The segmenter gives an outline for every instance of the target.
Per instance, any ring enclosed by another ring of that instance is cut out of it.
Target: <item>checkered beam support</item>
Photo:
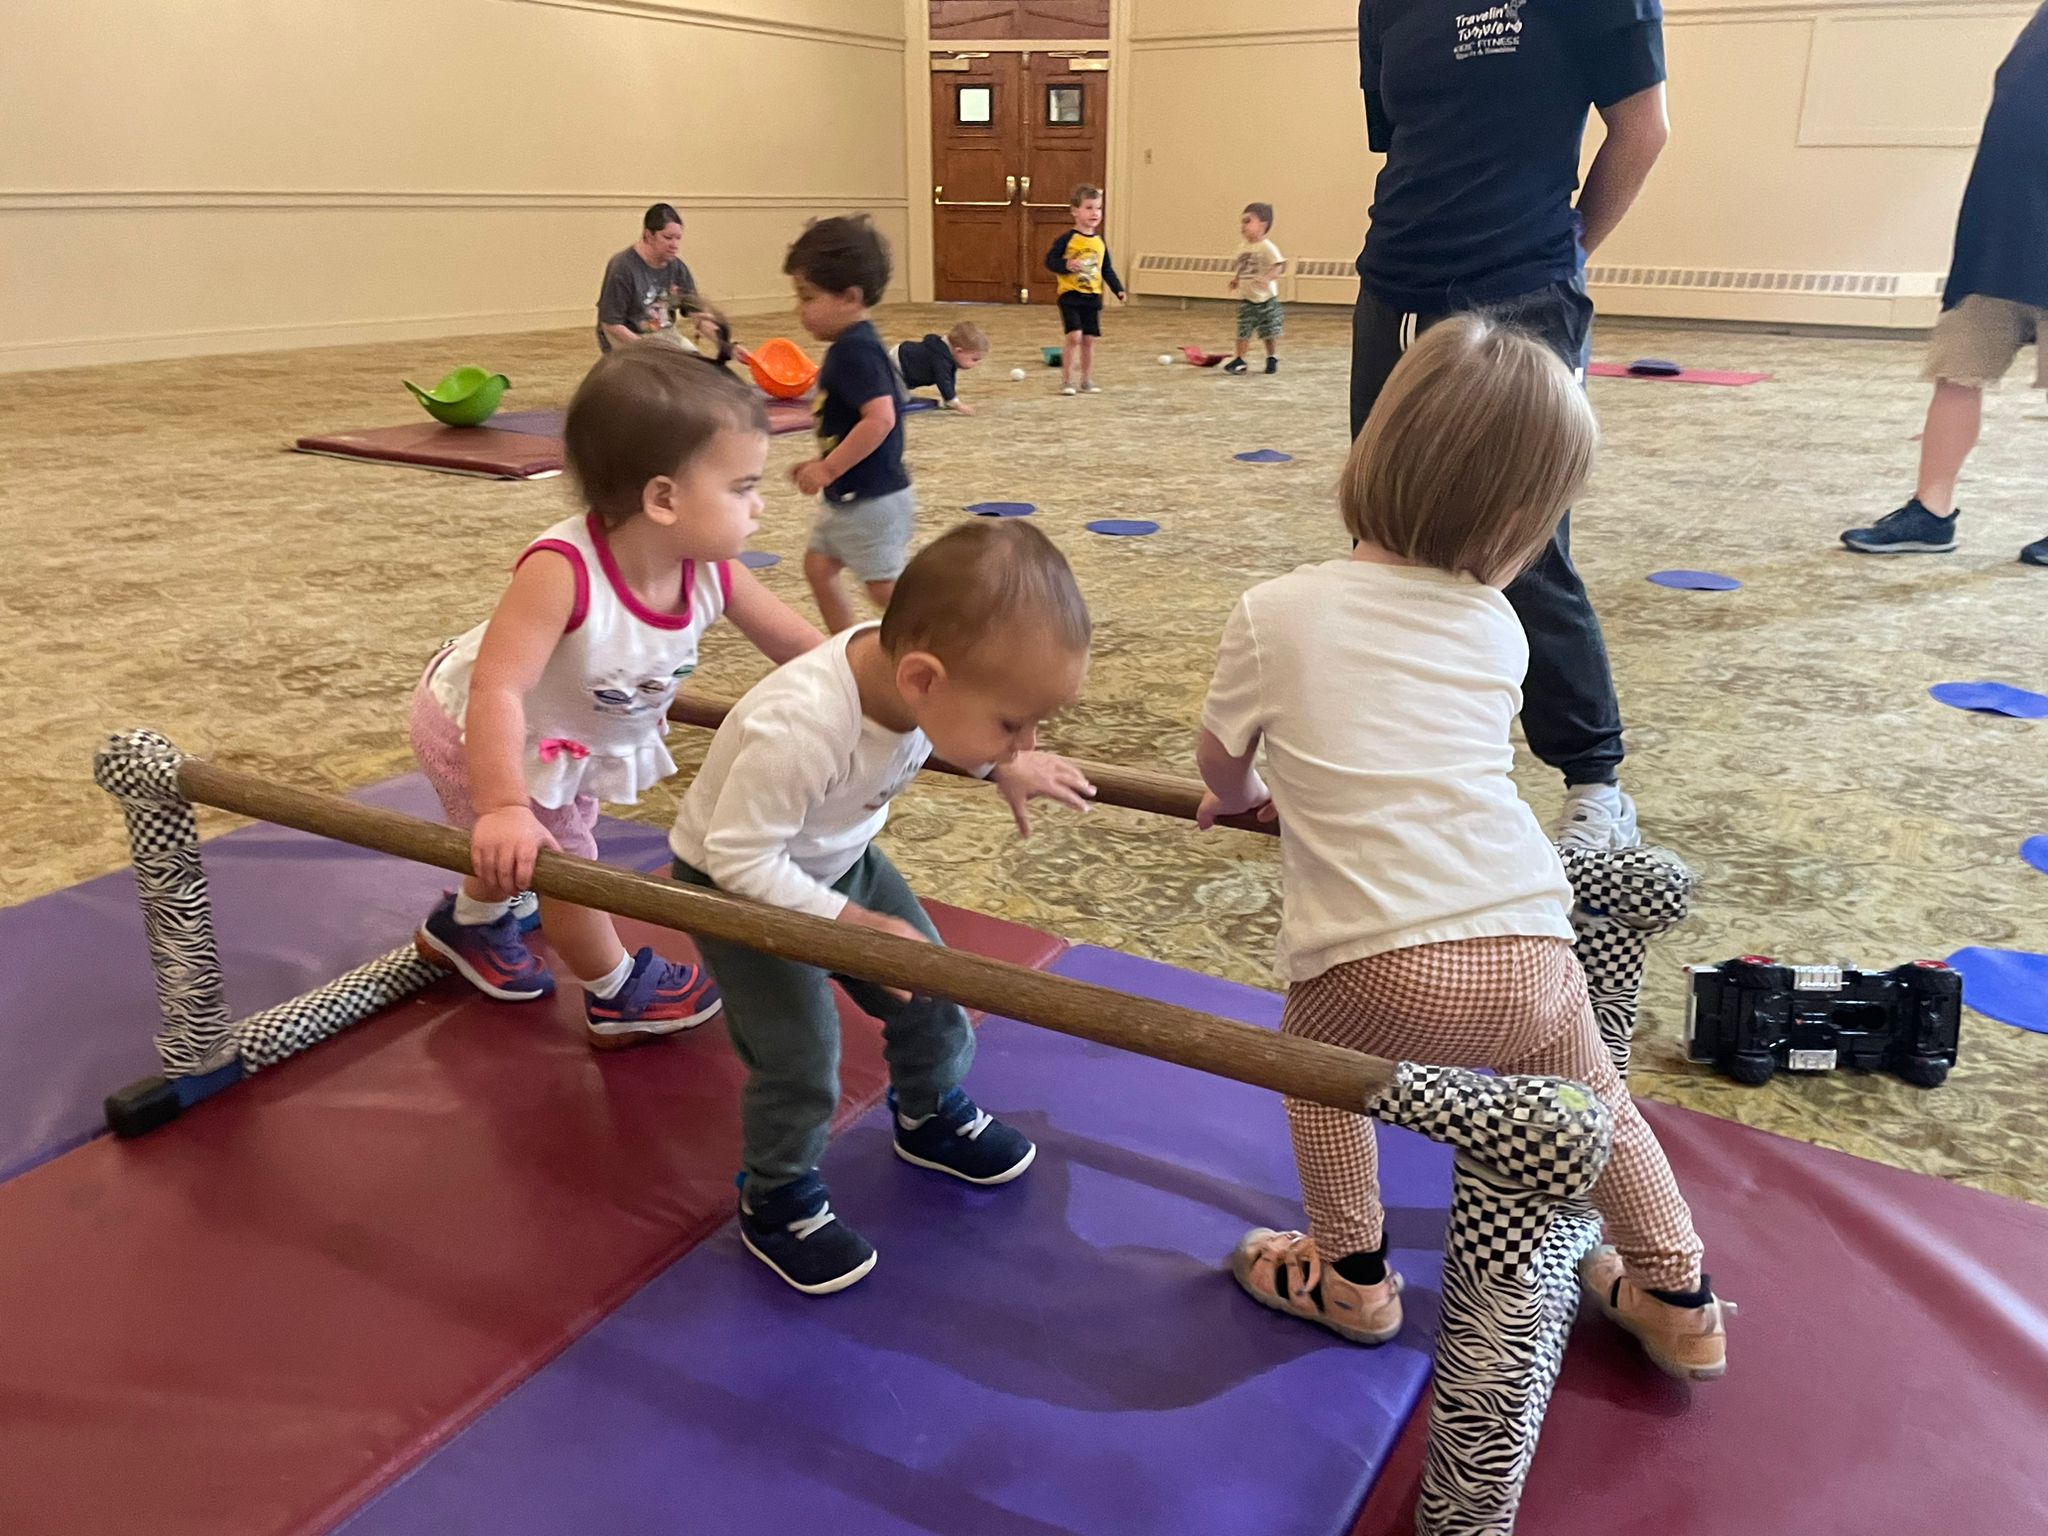
[[[132,731],[108,738],[95,756],[95,781],[120,801],[126,819],[161,1013],[156,1041],[163,1076],[132,1085],[109,1101],[109,1116],[118,1129],[148,1129],[191,1103],[199,1079],[223,1086],[243,1074],[263,1069],[340,1032],[428,985],[443,973],[406,946],[393,950],[304,995],[237,1021],[230,1020],[193,809],[177,786],[183,754],[156,732]]]
[[[1689,914],[1694,875],[1669,851],[1647,847],[1597,852],[1561,846],[1560,852],[1577,899],[1571,919],[1576,933],[1575,949],[1585,973],[1600,1031],[1621,1076],[1627,1078],[1648,939],[1672,927]]]
[[[1585,1201],[1611,1150],[1612,1117],[1586,1087],[1570,1081],[1535,1077],[1489,1078],[1461,1069],[1402,1063],[1392,1084],[1365,1112],[1450,1145],[1456,1152],[1427,1452],[1418,1505],[1417,1536],[1509,1536],[1578,1300],[1577,1261],[1599,1240],[1600,1224]]]

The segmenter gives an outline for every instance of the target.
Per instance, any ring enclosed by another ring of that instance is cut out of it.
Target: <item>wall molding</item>
[[[445,211],[491,209],[538,211],[644,209],[651,199],[648,192],[499,191],[376,189],[248,189],[170,189],[79,191],[0,189],[0,212],[38,212],[237,209],[288,210],[321,209],[367,209]],[[750,193],[707,193],[667,198],[681,210],[819,209],[824,208],[899,209],[909,206],[906,194]]]
[[[501,3],[590,12],[673,24],[899,52],[906,47],[903,34],[777,20],[722,11],[708,6],[671,3],[667,0],[497,0]]]
[[[237,353],[556,330],[589,331],[594,323],[594,309],[587,303],[574,306],[405,316],[393,318],[299,322],[283,325],[254,325],[0,343],[0,374],[74,367]],[[721,308],[732,317],[788,313],[792,300],[784,291],[720,298]]]

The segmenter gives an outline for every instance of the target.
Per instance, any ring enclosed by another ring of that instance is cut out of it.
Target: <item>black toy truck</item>
[[[1892,1071],[1910,1083],[1928,1088],[1941,1085],[1956,1060],[1961,1008],[1962,976],[1940,961],[1917,961],[1884,971],[1863,971],[1850,966],[1791,966],[1753,954],[1714,965],[1690,966],[1685,1048],[1691,1061],[1711,1063],[1740,1084],[1763,1085],[1781,1067],[1793,1072],[1830,1070],[1840,1066]]]

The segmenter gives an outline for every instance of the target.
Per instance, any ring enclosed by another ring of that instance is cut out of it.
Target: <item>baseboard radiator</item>
[[[1925,329],[1936,319],[1945,274],[1594,265],[1587,272],[1589,290],[1604,315],[1907,329]],[[1138,296],[1226,300],[1233,261],[1229,256],[1140,253],[1131,285]],[[1283,303],[1351,305],[1358,291],[1352,258],[1292,260],[1279,288]]]

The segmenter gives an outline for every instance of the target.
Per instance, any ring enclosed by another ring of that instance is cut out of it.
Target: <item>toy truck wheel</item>
[[[1949,1064],[1937,1058],[1925,1057],[1913,1057],[1905,1061],[1900,1068],[1900,1076],[1909,1083],[1924,1088],[1933,1088],[1943,1085],[1950,1070]]]
[[[1769,1082],[1775,1073],[1776,1063],[1771,1055],[1763,1053],[1740,1053],[1729,1057],[1725,1069],[1728,1076],[1738,1083],[1749,1086],[1760,1086]]]

